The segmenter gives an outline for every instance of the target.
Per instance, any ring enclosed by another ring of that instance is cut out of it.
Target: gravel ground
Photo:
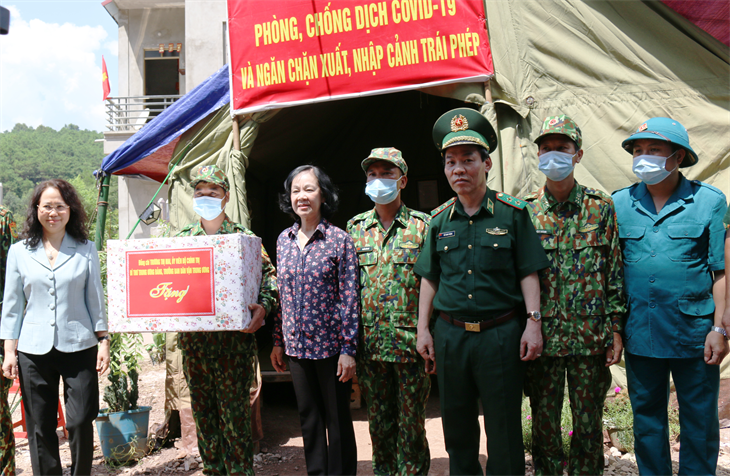
[[[306,475],[302,441],[294,395],[290,383],[265,384],[263,395],[262,417],[264,428],[264,439],[260,442],[261,452],[255,456],[255,470],[257,475],[263,476]],[[115,468],[104,464],[97,437],[92,475],[160,475],[165,474],[202,475],[201,459],[196,455],[190,455],[173,447],[163,449],[147,456],[134,465]],[[152,406],[150,425],[163,421],[165,370],[145,363],[140,381],[140,404]],[[430,475],[448,475],[448,457],[445,451],[438,407],[438,395],[434,393],[430,399],[427,411],[427,429],[432,459]],[[356,409],[353,413],[358,449],[358,474],[373,475],[370,460],[372,455],[366,417],[364,409]],[[633,454],[622,454],[616,448],[606,446],[605,475],[639,475]],[[722,428],[721,433],[721,448],[717,475],[730,476],[730,428]],[[32,475],[27,440],[19,438],[16,442],[16,458],[17,474]],[[60,446],[65,475],[70,474],[70,454],[67,440],[61,437]],[[674,474],[678,469],[678,444],[672,450]],[[526,475],[534,474],[529,453],[526,457]],[[481,458],[482,463],[486,463],[486,452],[483,448]],[[20,413],[17,409],[14,421],[20,420]],[[102,390],[106,383],[105,377],[101,383]],[[487,441],[482,431],[482,442]],[[721,402],[727,400],[721,397]]]

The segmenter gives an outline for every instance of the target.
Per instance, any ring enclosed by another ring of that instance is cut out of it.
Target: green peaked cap
[[[575,122],[569,117],[563,114],[563,115],[550,116],[545,119],[543,123],[538,136],[534,141],[534,143],[539,145],[541,140],[546,136],[552,134],[557,134],[564,135],[575,142],[579,151],[582,147],[582,132]]]
[[[377,148],[373,149],[368,157],[362,161],[361,166],[363,170],[367,173],[369,167],[372,164],[379,161],[386,161],[396,166],[402,171],[403,175],[407,175],[408,169],[407,165],[404,159],[403,159],[401,151],[392,147],[388,147],[384,148]]]
[[[490,153],[495,150],[498,144],[496,133],[488,120],[477,111],[469,108],[458,108],[449,111],[441,116],[435,123],[433,129],[433,140],[437,148],[443,152],[446,148],[457,145],[475,145],[483,147]]]
[[[205,182],[212,183],[221,187],[227,192],[230,190],[228,179],[224,171],[215,165],[202,165],[193,171],[191,185],[194,189],[199,182]]]

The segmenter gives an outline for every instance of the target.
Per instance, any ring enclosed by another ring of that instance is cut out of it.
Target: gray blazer
[[[95,331],[107,331],[103,288],[101,284],[99,258],[93,242],[82,244],[65,234],[55,265],[52,270],[41,242],[34,248],[30,248],[22,241],[15,243],[9,250],[6,271],[6,279],[0,324],[0,339],[11,339],[18,340],[17,350],[30,354],[43,355],[55,348],[62,352],[76,352],[96,346],[98,342]]]

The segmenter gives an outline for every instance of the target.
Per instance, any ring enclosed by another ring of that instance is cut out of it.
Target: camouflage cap
[[[192,174],[191,186],[195,188],[199,182],[205,182],[212,183],[221,187],[227,192],[230,190],[228,179],[224,171],[215,165],[202,165],[195,170]]]
[[[579,151],[582,147],[582,134],[580,129],[572,119],[566,115],[548,116],[543,123],[538,136],[533,142],[539,145],[540,141],[544,136],[552,134],[559,134],[564,135],[575,142]]]
[[[402,171],[403,175],[407,175],[408,169],[407,165],[404,159],[403,159],[401,151],[392,147],[387,147],[385,148],[379,148],[373,149],[368,157],[362,161],[361,166],[366,173],[370,165],[378,161],[385,161],[391,163],[396,166]]]
[[[436,147],[443,152],[446,148],[457,145],[475,145],[483,147],[489,152],[494,151],[498,144],[496,134],[490,122],[481,114],[477,111],[469,108],[457,108],[442,115],[434,124],[432,135]]]

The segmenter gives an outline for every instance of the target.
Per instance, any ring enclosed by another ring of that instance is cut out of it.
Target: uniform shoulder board
[[[429,214],[416,210],[410,210],[410,215],[419,219],[422,221],[427,222],[429,221],[431,217]]]
[[[245,234],[255,235],[254,233],[246,228],[242,225],[238,223],[233,223],[233,227],[237,232]]]
[[[539,195],[539,191],[536,191],[529,194],[524,197],[523,198],[524,201],[530,202],[538,199]]]
[[[359,214],[351,218],[348,222],[348,226],[354,225],[357,222],[364,220],[366,217],[371,211],[367,211]]]
[[[608,201],[610,200],[610,196],[606,193],[600,190],[595,189],[586,187],[585,190],[585,194],[594,197],[598,198],[604,201]]]
[[[637,187],[641,182],[636,182],[626,187],[613,191],[611,194],[612,197],[623,191],[629,191],[629,190]]]
[[[520,210],[525,208],[528,203],[523,200],[519,199],[503,192],[498,192],[496,195],[497,200],[513,207]]]
[[[711,185],[704,182],[702,182],[698,180],[691,180],[692,184],[698,185],[698,186],[706,188],[713,191],[714,192],[722,195],[723,193],[722,191],[715,187]]]
[[[435,209],[431,211],[431,216],[432,218],[436,216],[454,204],[456,200],[456,197],[452,198]]]

